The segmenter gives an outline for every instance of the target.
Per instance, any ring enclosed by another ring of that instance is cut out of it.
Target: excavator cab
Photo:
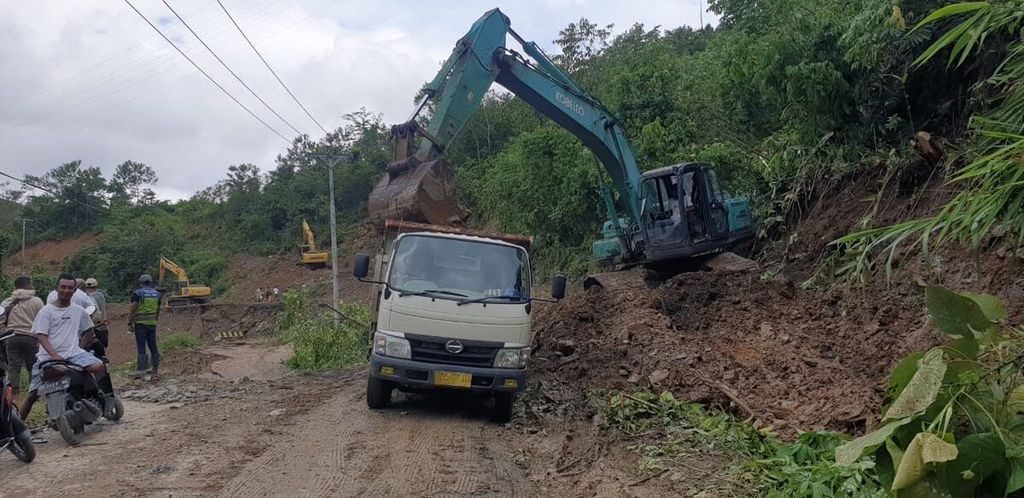
[[[643,207],[642,230],[646,257],[649,262],[673,259],[687,258],[728,249],[737,244],[753,237],[753,225],[748,202],[743,198],[733,198],[721,189],[717,174],[711,166],[701,163],[683,163],[643,173],[641,183],[641,192]]]
[[[600,263],[611,266],[631,262],[626,246],[631,245],[643,248],[644,262],[651,263],[689,258],[726,250],[732,250],[753,239],[754,231],[749,202],[741,197],[732,197],[722,189],[716,173],[712,166],[701,163],[682,163],[642,173],[639,189],[641,218],[639,224],[631,223],[628,218],[618,218],[609,187],[604,192],[610,219],[603,224],[602,239],[592,244],[592,256]]]

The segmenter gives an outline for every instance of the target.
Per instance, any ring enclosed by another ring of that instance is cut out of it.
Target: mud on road
[[[460,396],[398,395],[391,409],[371,412],[365,405],[365,367],[330,374],[302,375],[280,368],[281,347],[250,343],[242,346],[217,346],[191,375],[168,376],[155,383],[122,380],[118,385],[126,403],[126,415],[120,423],[103,422],[89,427],[85,444],[69,448],[54,431],[43,432],[49,442],[37,445],[37,461],[26,465],[3,453],[0,457],[5,496],[429,496],[658,496],[671,491],[655,480],[636,487],[636,459],[620,445],[608,444],[589,423],[521,414],[518,422],[504,427],[488,421],[489,406],[482,400]]]

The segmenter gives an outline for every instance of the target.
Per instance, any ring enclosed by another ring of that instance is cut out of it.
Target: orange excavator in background
[[[212,293],[211,288],[207,286],[190,284],[185,270],[162,255],[159,260],[159,266],[158,289],[163,293],[163,307],[168,308],[182,306],[190,304],[200,304],[205,303]],[[165,272],[170,272],[177,278],[169,283],[170,289],[165,288]]]
[[[306,220],[302,220],[302,227],[304,239],[304,243],[299,244],[299,251],[300,263],[312,268],[321,268],[327,266],[330,256],[329,252],[317,250],[317,247],[313,233]]]

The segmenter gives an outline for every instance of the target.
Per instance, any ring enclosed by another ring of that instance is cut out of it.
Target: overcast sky
[[[161,198],[182,199],[224,177],[228,165],[251,162],[265,171],[272,169],[275,156],[285,150],[288,144],[246,113],[206,79],[121,0],[0,0],[0,122],[0,170],[13,175],[40,174],[66,161],[81,159],[88,166],[99,166],[107,176],[127,158],[153,166],[160,179],[155,189]],[[497,5],[510,17],[514,30],[553,53],[558,30],[583,17],[601,25],[614,23],[616,34],[636,23],[667,28],[700,24],[701,0],[528,0],[489,2],[407,0],[222,0],[253,42],[309,111],[329,130],[341,124],[343,115],[363,107],[393,123],[409,117],[415,92],[432,77],[457,40],[482,13]],[[300,131],[317,138],[323,134],[284,92],[235,29],[215,0],[166,0],[258,95]],[[232,94],[288,139],[297,134],[260,104],[195,39],[160,0],[130,1]],[[714,15],[703,12],[704,23],[715,23]]]

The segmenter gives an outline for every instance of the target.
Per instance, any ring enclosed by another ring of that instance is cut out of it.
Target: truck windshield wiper
[[[457,305],[461,306],[462,305],[481,302],[491,299],[521,300],[523,300],[522,296],[502,295],[496,296],[484,296],[479,298],[462,300],[457,302]]]
[[[420,296],[430,294],[440,294],[456,296],[461,297],[468,297],[467,295],[460,293],[451,291],[436,289],[427,289],[427,290],[412,292],[407,292],[399,293],[399,297],[412,296]]]

